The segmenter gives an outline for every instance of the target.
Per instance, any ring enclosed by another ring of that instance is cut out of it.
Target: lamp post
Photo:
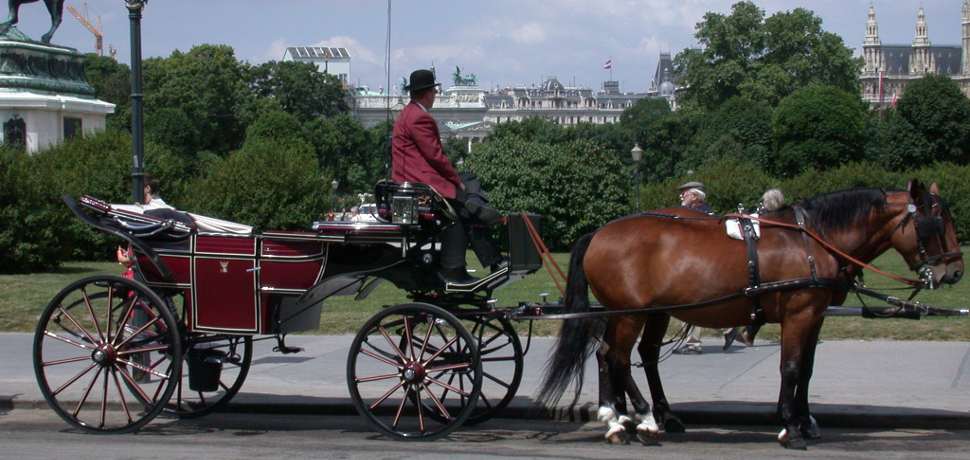
[[[336,193],[339,185],[339,181],[337,179],[333,179],[331,183],[332,204],[331,208],[332,212],[336,213]]]
[[[144,180],[143,163],[144,150],[142,73],[141,38],[140,23],[142,15],[142,11],[148,0],[125,0],[126,7],[129,11],[131,52],[131,76],[132,142],[133,153],[132,176],[133,197],[136,203],[142,203],[144,191],[143,180]]]
[[[635,142],[635,146],[631,150],[631,157],[633,161],[634,170],[633,177],[635,188],[634,186],[635,200],[635,212],[640,212],[640,162],[642,158],[643,151],[639,144]]]

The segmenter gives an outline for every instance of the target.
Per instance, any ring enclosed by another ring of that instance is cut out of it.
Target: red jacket
[[[432,116],[426,112],[415,102],[411,102],[402,111],[395,122],[392,140],[392,179],[396,182],[418,182],[430,185],[444,197],[454,199],[456,198],[460,180],[456,171],[443,151],[436,122]]]

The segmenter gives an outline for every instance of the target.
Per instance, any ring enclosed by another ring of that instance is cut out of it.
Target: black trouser
[[[469,215],[460,200],[447,199],[459,217],[458,221],[441,233],[440,237],[442,246],[441,257],[441,266],[446,269],[453,269],[465,267],[465,251],[470,240],[473,250],[483,266],[487,267],[500,261],[501,255],[487,228]]]

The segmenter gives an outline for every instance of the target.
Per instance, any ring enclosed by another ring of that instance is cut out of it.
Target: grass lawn
[[[0,331],[33,331],[37,318],[50,299],[62,288],[74,280],[96,274],[121,274],[120,266],[113,262],[68,262],[55,272],[20,275],[0,275]],[[822,331],[822,339],[958,340],[970,342],[970,318],[926,318],[920,321],[906,320],[877,320],[849,317],[833,317],[827,319]],[[383,283],[364,301],[354,302],[351,297],[338,297],[325,304],[319,333],[354,333],[380,306],[408,302],[407,298],[389,283]],[[549,300],[559,299],[559,293],[551,279],[543,270],[531,276],[503,287],[494,293],[500,306],[515,306],[521,301],[538,301],[541,293],[549,293]],[[916,299],[937,306],[967,308],[970,304],[970,281],[964,281],[957,285],[933,291],[924,291]],[[907,269],[899,256],[894,251],[876,260],[875,265],[895,273],[908,273]],[[558,329],[559,321],[540,321],[535,323],[535,331],[542,335],[554,335]],[[898,285],[875,274],[869,274],[866,278],[868,285],[876,289],[897,287]],[[771,339],[778,338],[778,325],[766,325],[759,334],[760,338]],[[568,254],[562,253],[554,255],[562,268],[567,268]],[[850,295],[845,304],[851,306],[860,305],[858,299]],[[523,334],[527,329],[527,324],[523,323],[516,326]],[[468,261],[474,261],[475,257],[469,252]],[[706,330],[711,336],[719,332]]]

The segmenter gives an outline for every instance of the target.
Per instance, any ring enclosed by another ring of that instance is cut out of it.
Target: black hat
[[[440,85],[440,83],[435,82],[435,75],[431,70],[423,69],[418,69],[411,73],[408,85],[403,88],[411,93],[415,93],[419,91]]]

